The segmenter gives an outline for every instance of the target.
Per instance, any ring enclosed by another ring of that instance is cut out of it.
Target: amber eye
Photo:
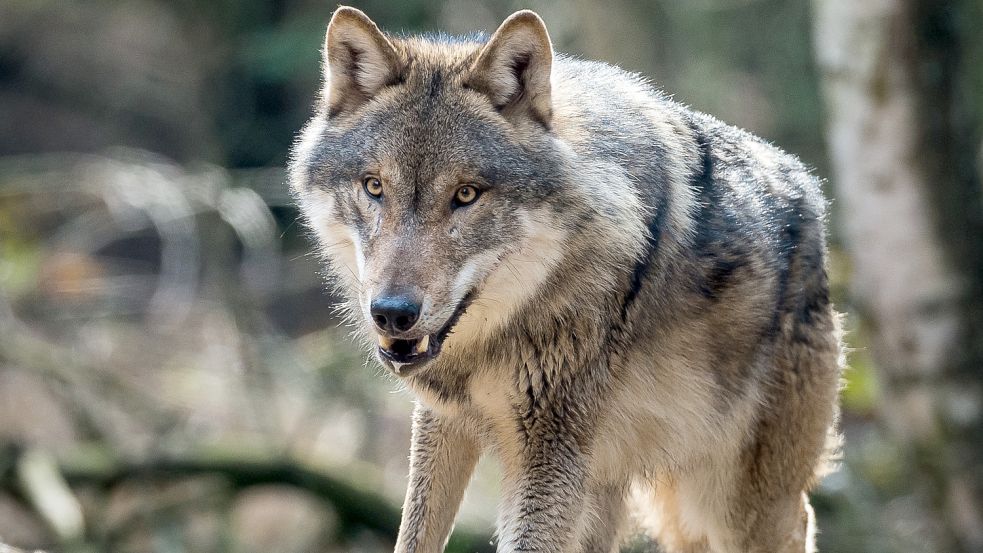
[[[458,188],[455,193],[454,200],[454,207],[460,207],[472,204],[479,196],[480,194],[477,188],[471,185],[465,185]]]
[[[369,176],[363,179],[363,186],[367,194],[376,199],[381,198],[383,191],[383,187],[381,181],[376,177]]]

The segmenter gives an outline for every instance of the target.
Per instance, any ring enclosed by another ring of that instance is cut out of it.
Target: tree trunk
[[[852,263],[851,303],[858,309],[877,368],[883,394],[879,407],[883,420],[909,453],[926,514],[936,513],[934,543],[938,551],[983,551],[983,512],[981,506],[983,455],[983,329],[983,198],[976,158],[979,128],[962,80],[966,66],[960,56],[964,38],[981,27],[967,22],[973,15],[968,3],[925,0],[814,0],[815,40],[828,114],[827,138],[833,171],[834,202]]]

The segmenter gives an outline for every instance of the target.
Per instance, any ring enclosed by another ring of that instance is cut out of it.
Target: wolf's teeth
[[[418,343],[416,347],[416,352],[421,354],[426,353],[429,347],[429,339],[430,339],[429,335],[425,335]]]
[[[385,349],[391,349],[394,342],[394,339],[385,336],[379,335],[378,337],[378,341],[381,347]]]

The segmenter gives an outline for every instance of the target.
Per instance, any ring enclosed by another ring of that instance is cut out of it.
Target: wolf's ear
[[[359,106],[373,97],[380,89],[397,81],[401,72],[397,53],[393,45],[380,30],[374,22],[358,9],[342,6],[335,11],[327,29],[324,52],[325,96],[328,104],[329,114],[333,115]]]
[[[471,70],[467,85],[487,95],[495,106],[507,117],[526,115],[534,118],[545,126],[549,126],[552,114],[551,99],[551,72],[553,53],[550,39],[544,23],[535,12],[524,10],[515,13],[505,20],[481,51]]]

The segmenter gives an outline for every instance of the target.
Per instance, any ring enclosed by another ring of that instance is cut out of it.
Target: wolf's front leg
[[[503,553],[566,553],[576,546],[574,542],[584,509],[586,462],[577,444],[572,438],[554,435],[529,441],[514,465],[506,470],[500,533],[499,551]]]
[[[480,454],[479,444],[455,421],[443,419],[424,407],[417,406],[414,415],[409,482],[395,553],[438,553],[442,551],[448,537],[466,486]]]

